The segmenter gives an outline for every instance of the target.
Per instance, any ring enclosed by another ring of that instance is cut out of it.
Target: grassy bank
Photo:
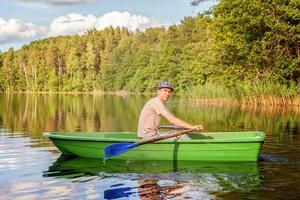
[[[289,87],[285,85],[275,84],[269,84],[265,83],[257,84],[246,83],[241,85],[233,87],[228,87],[220,85],[214,84],[208,84],[195,87],[188,91],[180,93],[195,102],[213,104],[230,104],[253,105],[260,105],[293,106],[300,106],[300,87],[295,85],[290,85]]]
[[[286,85],[262,83],[258,84],[245,83],[238,86],[227,87],[222,85],[212,84],[200,85],[185,91],[181,92],[176,92],[175,94],[188,99],[193,102],[207,104],[221,104],[234,105],[255,106],[259,105],[272,106],[293,106],[300,107],[300,86],[293,85],[287,86]],[[49,94],[47,95],[55,94],[78,95],[116,95],[120,96],[137,95],[148,95],[155,96],[155,91],[148,93],[132,92],[124,90],[110,92],[101,90],[96,90],[88,92],[61,92],[63,91],[58,92],[40,91],[41,92],[29,91],[24,91],[8,92],[6,93],[27,94]]]

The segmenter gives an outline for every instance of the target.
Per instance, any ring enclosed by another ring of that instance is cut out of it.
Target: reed
[[[287,85],[277,84],[272,84],[267,82],[263,82],[252,84],[249,82],[244,82],[243,84],[237,85],[233,87],[227,87],[222,85],[212,84],[208,84],[195,87],[190,90],[192,91],[180,93],[184,96],[190,99],[191,101],[209,104],[230,104],[253,105],[261,105],[292,106],[300,106],[300,87],[293,84]]]

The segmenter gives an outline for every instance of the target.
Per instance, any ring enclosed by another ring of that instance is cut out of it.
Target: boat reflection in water
[[[170,199],[174,198],[205,199],[212,199],[219,194],[230,191],[243,192],[249,192],[259,186],[261,182],[256,162],[218,162],[174,161],[133,161],[111,160],[102,160],[77,157],[73,158],[64,156],[60,156],[49,168],[48,171],[43,172],[44,177],[64,178],[76,182],[86,182],[93,181],[92,185],[99,184],[98,191],[103,194],[99,195],[103,199],[131,198],[134,199]]]

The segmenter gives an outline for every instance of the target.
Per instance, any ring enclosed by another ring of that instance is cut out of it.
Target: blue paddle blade
[[[139,143],[130,143],[122,142],[120,143],[115,143],[106,147],[105,146],[104,153],[104,159],[105,159],[121,154],[126,152],[135,147],[139,145]]]

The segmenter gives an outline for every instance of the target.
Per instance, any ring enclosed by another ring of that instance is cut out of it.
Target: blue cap
[[[174,90],[170,83],[166,80],[165,80],[159,84],[157,88],[157,90],[164,88],[168,88],[172,90],[173,91]]]

